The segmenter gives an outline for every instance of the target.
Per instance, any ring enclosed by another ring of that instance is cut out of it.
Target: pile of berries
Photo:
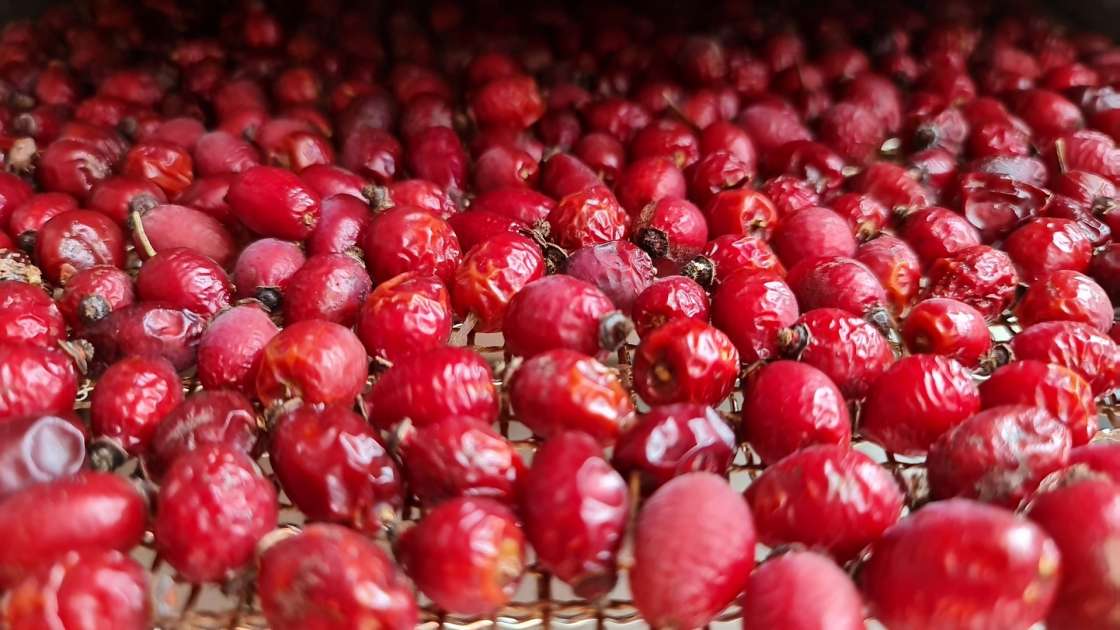
[[[168,623],[154,608],[152,568],[134,559],[146,545],[181,584],[222,585],[254,603],[271,629],[413,628],[419,621],[503,616],[529,573],[566,583],[593,616],[624,597],[652,628],[684,630],[739,615],[747,628],[856,630],[872,618],[890,630],[1120,629],[1120,449],[1109,424],[1120,385],[1120,326],[1113,325],[1120,280],[1120,46],[1024,9],[1008,15],[971,0],[877,10],[843,0],[797,14],[737,1],[656,6],[437,0],[425,6],[378,4],[88,0],[0,27],[0,628],[15,630],[138,630]],[[731,471],[748,471],[746,490],[728,481]],[[550,615],[548,596],[529,610]]]

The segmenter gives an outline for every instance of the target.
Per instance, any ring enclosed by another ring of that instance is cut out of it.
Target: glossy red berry
[[[689,318],[704,322],[708,321],[709,313],[709,299],[707,294],[697,282],[685,276],[667,276],[656,280],[639,294],[634,301],[631,316],[639,336],[644,336],[672,319],[679,317]]]
[[[136,286],[139,299],[149,302],[159,302],[175,308],[192,311],[206,317],[211,316],[229,305],[232,291],[232,287],[224,270],[213,260],[190,249],[182,248],[172,248],[160,252],[145,262],[137,275]]]
[[[852,258],[835,256],[822,258],[806,259],[791,268],[787,281],[797,300],[798,305],[803,311],[818,308],[839,308],[857,315],[873,315],[889,318],[886,314],[888,299],[886,292],[873,272],[863,264]]]
[[[451,287],[451,296],[458,315],[462,317],[473,313],[477,319],[476,330],[483,332],[493,332],[501,329],[506,310],[512,297],[527,284],[543,276],[545,272],[545,261],[539,246],[527,237],[517,234],[508,233],[496,235],[477,245],[469,251],[455,272]]]
[[[976,368],[992,349],[991,337],[984,316],[977,310],[964,302],[947,298],[931,298],[915,305],[903,322],[900,332],[908,350],[914,353],[941,355],[953,359],[970,368]]]
[[[995,406],[977,414],[944,434],[931,446],[927,459],[930,489],[934,497],[941,499],[955,497],[972,498],[1014,509],[1025,496],[1032,494],[1045,476],[1065,466],[1069,456],[1071,439],[1069,429],[1044,409],[1020,405]]]
[[[1005,252],[983,245],[977,245],[960,250],[936,261],[929,270],[929,283],[926,294],[931,297],[956,299],[978,309],[989,322],[995,320],[1014,301],[1019,277],[1010,258]]]
[[[283,169],[264,166],[254,166],[240,173],[229,188],[228,202],[235,216],[250,229],[261,235],[283,239],[302,240],[312,233],[320,218],[320,197],[303,183],[294,173]]]
[[[741,496],[720,476],[705,472],[692,472],[673,479],[657,490],[643,505],[639,513],[635,535],[634,564],[630,574],[630,583],[635,605],[649,624],[656,627],[700,627],[709,622],[743,591],[755,559],[756,536],[750,511]]]
[[[758,566],[749,579],[742,602],[742,616],[761,627],[784,628],[791,630],[814,630],[828,628],[835,630],[859,630],[864,628],[863,604],[857,589],[848,576],[828,558],[810,551],[793,551],[770,559]]]
[[[735,346],[742,361],[750,363],[774,357],[778,350],[778,334],[780,330],[791,325],[798,317],[798,304],[793,293],[783,280],[768,272],[758,273],[747,270],[741,270],[724,278],[712,297],[712,323],[725,333]]]
[[[1070,429],[1073,445],[1078,446],[1086,443],[1097,431],[1096,411],[1091,386],[1075,372],[1060,366],[1033,360],[1015,361],[996,370],[989,379],[982,384],[980,389],[984,408],[1015,404],[1036,406],[1045,410],[1061,421]]]
[[[1087,324],[1103,332],[1111,328],[1113,317],[1113,307],[1105,291],[1089,277],[1075,271],[1061,270],[1045,275],[1032,284],[1014,310],[1022,326],[1048,321],[1073,321]]]
[[[214,216],[187,206],[171,204],[160,204],[132,215],[133,240],[137,250],[144,256],[149,256],[148,247],[157,252],[175,248],[187,248],[212,259],[223,267],[227,267],[235,260],[237,250],[234,238],[226,227]]]
[[[160,187],[168,196],[173,197],[189,186],[193,178],[193,162],[190,154],[186,149],[166,141],[151,141],[132,146],[125,157],[121,171],[124,175],[150,181]]]
[[[1025,282],[1033,282],[1052,271],[1065,270],[1084,272],[1088,269],[1092,254],[1092,245],[1074,220],[1042,217],[1031,220],[1011,233],[1003,245],[1017,266]]]
[[[1054,321],[1035,324],[1027,328],[1011,340],[1011,350],[1016,358],[1036,360],[1063,366],[1076,372],[1088,382],[1097,396],[1110,392],[1120,384],[1120,347],[1107,335],[1087,324],[1065,321]]]
[[[292,242],[269,238],[251,242],[240,252],[233,270],[231,279],[236,287],[238,298],[255,297],[265,303],[266,307],[273,308],[279,305],[280,296],[289,279],[307,261],[300,247]]]
[[[94,435],[113,441],[130,454],[140,454],[146,449],[157,427],[166,415],[183,400],[182,386],[174,367],[167,360],[160,357],[145,357],[138,356],[124,358],[110,366],[99,379],[90,400],[90,420]]]
[[[545,111],[545,106],[535,81],[530,77],[523,75],[514,75],[503,78],[494,79],[482,86],[471,98],[471,108],[477,121],[482,125],[510,126],[520,128],[528,127],[538,120]]]
[[[54,283],[62,284],[78,271],[99,265],[124,266],[125,258],[125,249],[123,233],[113,221],[101,213],[84,210],[72,210],[58,215],[45,223],[39,231],[35,246],[36,259],[45,276]]]
[[[278,512],[276,490],[246,454],[224,445],[209,445],[181,455],[170,467],[160,488],[153,527],[156,547],[160,554],[186,580],[193,583],[224,580],[251,562],[257,541],[276,525]]]
[[[772,546],[795,543],[826,551],[842,563],[852,559],[865,547],[876,540],[899,519],[904,501],[903,493],[892,475],[865,454],[842,445],[813,445],[794,452],[768,467],[748,488],[745,495],[754,519],[760,542]]]
[[[512,598],[526,565],[524,535],[514,514],[509,508],[491,499],[467,497],[446,501],[428,512],[417,525],[403,534],[397,545],[397,558],[420,590],[443,610],[464,615],[489,615],[507,603]]]
[[[348,193],[326,196],[321,203],[321,215],[319,221],[307,242],[307,251],[313,255],[317,254],[346,253],[360,251],[360,244],[364,241],[367,228],[372,219],[370,207],[359,198]]]
[[[763,193],[745,188],[738,188],[720,191],[713,196],[704,209],[704,214],[707,220],[709,233],[712,237],[725,235],[744,236],[752,235],[764,238],[770,237],[779,221],[779,212],[773,201]]]
[[[121,225],[126,225],[134,203],[140,206],[151,206],[166,203],[168,199],[161,188],[146,180],[122,176],[118,176],[101,181],[93,187],[86,202],[87,207],[107,215]]]
[[[851,439],[852,428],[847,405],[840,391],[824,373],[808,364],[782,360],[767,364],[748,376],[744,389],[742,432],[746,440],[765,463],[773,463],[802,448],[816,444],[847,445]]]
[[[643,338],[637,349],[633,364],[633,379],[635,391],[649,404],[661,404],[683,402],[717,405],[730,393],[738,372],[739,354],[729,338],[723,332],[704,323],[689,319],[677,319],[666,324]]]
[[[551,237],[559,247],[573,249],[615,241],[625,236],[628,219],[626,213],[610,191],[602,186],[594,186],[568,194],[561,198],[555,208],[551,210],[548,216]]]
[[[592,598],[604,595],[614,586],[616,572],[615,557],[621,545],[628,518],[629,504],[626,482],[603,458],[600,445],[588,435],[577,432],[564,432],[551,436],[535,454],[533,466],[525,478],[522,508],[528,538],[544,567],[573,588],[580,597]]]
[[[684,175],[675,163],[669,158],[657,156],[636,158],[623,172],[615,188],[618,196],[618,203],[632,216],[637,216],[646,206],[667,197],[684,198],[687,192],[687,185]]]
[[[723,235],[715,238],[704,249],[703,258],[685,267],[682,273],[706,285],[717,285],[737,271],[745,269],[752,271],[770,271],[779,277],[785,277],[786,270],[766,241],[756,236]]]
[[[369,226],[362,248],[369,273],[375,282],[380,283],[401,273],[408,271],[435,275],[445,282],[449,282],[461,259],[461,250],[453,229],[446,221],[427,211],[405,207],[398,207],[386,211],[376,216]]]
[[[113,160],[95,145],[72,139],[62,138],[50,143],[39,158],[39,164],[36,175],[44,190],[65,193],[78,197],[85,197],[96,183],[107,178],[112,174]],[[144,169],[137,167],[124,174],[136,173],[143,178]],[[190,168],[186,166],[186,175],[190,176]]]
[[[606,446],[612,444],[620,432],[625,430],[633,420],[634,406],[617,373],[590,357],[569,349],[556,349],[536,355],[525,362],[514,374],[509,384],[510,401],[518,418],[536,434],[546,438],[565,431],[580,431],[590,435]]]
[[[586,282],[564,275],[554,275],[539,279],[527,285],[510,300],[503,326],[503,336],[507,349],[514,355],[530,357],[552,349],[567,348],[592,356],[615,350],[625,339],[633,327],[628,319],[616,310],[610,299],[598,288]]]
[[[0,342],[24,342],[47,347],[56,347],[58,342],[64,340],[66,324],[56,303],[40,287],[25,283],[11,280],[0,280]]]
[[[814,309],[803,314],[792,326],[778,331],[778,346],[780,354],[806,363],[824,372],[848,399],[863,399],[871,385],[894,361],[894,355],[888,342],[876,328],[864,320],[840,309]]]
[[[861,572],[860,583],[876,618],[889,627],[927,627],[944,623],[960,628],[1005,627],[1028,627],[1044,619],[1058,589],[1061,556],[1054,540],[1035,524],[1008,511],[963,499],[954,499],[928,505],[887,531],[872,547],[872,556]],[[992,566],[1002,567],[997,573],[985,569]],[[1025,591],[1036,595],[1024,599]]]
[[[78,374],[73,361],[69,356],[60,351],[26,343],[0,342],[0,422],[24,416],[38,414],[65,414],[72,411],[78,388]]]
[[[499,402],[490,367],[484,358],[472,349],[459,347],[442,347],[404,357],[383,373],[363,397],[362,403],[367,417],[377,428],[388,429],[407,418],[417,427],[423,427],[453,416],[469,416],[489,423],[498,417]]]
[[[345,254],[322,254],[309,257],[304,263],[287,281],[284,291],[283,311],[285,322],[290,323],[315,319],[334,322],[346,326],[352,325],[357,319],[359,310],[372,287],[372,283],[363,265],[357,259]]]
[[[77,201],[72,196],[62,193],[37,193],[24,199],[9,210],[10,216],[6,225],[7,231],[20,247],[31,254],[34,250],[38,233],[49,220],[60,214],[78,209]]]
[[[270,626],[276,630],[297,630],[327,628],[340,623],[353,627],[373,626],[390,630],[409,630],[419,622],[417,606],[412,590],[387,554],[370,539],[344,527],[330,524],[312,524],[297,535],[274,543],[261,554],[258,571],[257,588],[262,610]]]
[[[11,418],[0,421],[0,501],[12,494],[32,485],[46,483],[75,474],[84,466],[86,457],[86,428],[78,422],[69,418],[52,415],[32,415],[21,418]]]
[[[958,214],[946,208],[933,206],[903,216],[899,231],[899,235],[917,254],[923,265],[927,267],[939,259],[980,244],[980,236],[977,230]]]
[[[633,228],[635,242],[656,260],[664,259],[682,264],[696,255],[704,248],[708,239],[708,227],[703,213],[689,201],[673,197],[665,197],[643,208],[635,217]]]
[[[733,431],[713,408],[688,402],[654,407],[638,416],[638,421],[629,429],[621,434],[615,447],[612,463],[626,477],[637,475],[644,493],[648,494],[671,479],[689,472],[702,471],[724,474],[730,465],[737,446]]]
[[[403,503],[401,477],[396,465],[372,427],[347,407],[336,405],[320,409],[306,405],[279,415],[270,434],[269,461],[285,493],[299,509],[311,519],[345,524],[369,533],[378,533],[384,520],[392,520]]]
[[[353,402],[364,386],[367,375],[367,357],[361,342],[350,330],[331,322],[309,320],[287,326],[263,347],[255,388],[258,398],[266,407],[293,398],[299,398],[307,404],[319,403],[327,405],[336,403],[349,404]]]
[[[253,455],[260,431],[256,413],[250,400],[244,395],[234,391],[219,389],[207,389],[194,393],[168,413],[156,427],[143,458],[144,470],[154,479],[160,479],[172,463],[182,454],[213,444],[218,444],[249,455]]]

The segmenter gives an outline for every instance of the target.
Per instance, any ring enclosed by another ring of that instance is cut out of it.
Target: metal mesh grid
[[[491,618],[477,619],[444,614],[421,596],[421,630],[479,630],[487,627],[514,630],[537,628],[618,629],[647,627],[629,597],[626,575],[630,557],[630,539],[625,540],[619,555],[619,581],[603,601],[590,602],[577,598],[566,585],[550,576],[534,563],[530,549],[529,564],[514,600]],[[194,586],[177,580],[173,570],[157,557],[150,531],[134,556],[150,570],[156,628],[160,630],[266,630],[268,626],[256,601],[251,572],[231,583]],[[494,367],[495,383],[502,395],[502,411],[497,426],[529,462],[539,441],[511,415],[502,377],[509,363],[502,349],[501,335],[466,335],[466,343],[485,355]],[[906,492],[908,511],[927,500],[924,464],[920,458],[900,458],[857,436],[853,445],[890,469]],[[734,489],[742,491],[762,472],[762,465],[747,445],[740,445],[727,476]],[[635,339],[630,339],[608,363],[628,385]],[[281,492],[280,526],[301,527],[304,517]],[[1116,439],[1116,406],[1101,404],[1102,439]],[[709,626],[714,629],[742,627],[737,604],[730,606]],[[991,327],[994,342],[1007,342],[1020,329],[1012,317]],[[718,409],[726,420],[736,424],[742,398],[738,391]],[[94,383],[86,381],[80,389],[76,410],[84,414]],[[402,521],[415,522],[423,513],[407,499]],[[143,476],[135,461],[129,461],[117,471],[122,475]],[[268,462],[267,452],[257,461],[279,489]],[[192,378],[185,378],[183,387],[190,392],[198,387]],[[759,544],[758,560],[765,558],[771,551]],[[868,628],[882,628],[873,620],[868,620]],[[384,537],[377,542],[388,547]]]

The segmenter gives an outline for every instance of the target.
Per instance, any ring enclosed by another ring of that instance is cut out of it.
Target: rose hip
[[[600,445],[588,435],[577,432],[564,432],[551,436],[535,454],[533,465],[525,479],[522,507],[527,535],[543,566],[554,575],[571,586],[580,597],[591,599],[604,595],[614,586],[616,572],[615,558],[622,541],[628,517],[629,505],[626,482],[603,458]]]
[[[635,298],[631,311],[631,315],[639,337],[644,336],[672,319],[680,317],[693,319],[707,323],[709,314],[709,299],[707,294],[697,282],[684,276],[668,276],[657,279]]]
[[[1027,328],[1011,340],[1011,349],[1016,358],[1037,360],[1062,366],[1076,372],[1089,382],[1097,396],[1108,393],[1120,385],[1120,348],[1105,334],[1086,324],[1066,321],[1055,321],[1035,324]]]
[[[320,218],[320,197],[303,183],[294,173],[280,168],[261,166],[254,166],[240,173],[230,186],[227,200],[235,216],[250,229],[262,235],[284,239],[302,240],[312,233]]]
[[[844,257],[823,257],[803,260],[790,269],[787,281],[797,300],[798,306],[804,310],[819,308],[838,308],[862,316],[889,318],[885,311],[888,300],[886,292],[872,271],[857,260]]]
[[[499,411],[499,401],[490,367],[483,357],[470,348],[444,347],[406,356],[386,370],[363,397],[362,404],[368,418],[374,426],[387,430],[408,417],[416,427],[423,427],[453,416],[463,415],[490,422],[496,419]]]
[[[847,574],[826,557],[810,551],[793,551],[772,558],[758,566],[749,579],[742,602],[741,615],[760,627],[793,630],[861,630],[865,627],[863,617],[863,604],[857,589]]]
[[[629,312],[637,296],[652,283],[655,273],[652,260],[647,253],[628,241],[619,241],[584,247],[572,253],[565,262],[564,269],[565,274],[596,286],[605,293],[622,312]]]
[[[95,436],[110,440],[132,455],[142,453],[147,447],[155,430],[167,414],[183,400],[182,386],[174,367],[167,360],[160,357],[136,357],[124,357],[110,366],[100,377],[90,399],[90,418],[92,430]]]
[[[930,448],[927,462],[931,494],[938,499],[957,497],[972,498],[1013,509],[1036,489],[1046,475],[1065,466],[1069,457],[1071,439],[1069,429],[1044,409],[1019,405],[1009,405],[990,408],[975,415],[941,436]]]
[[[763,193],[745,188],[740,188],[720,191],[713,196],[704,209],[710,236],[734,235],[738,237],[751,235],[769,239],[779,221],[779,212],[773,201]]]
[[[510,300],[502,330],[506,348],[512,354],[528,358],[552,349],[567,348],[592,356],[615,350],[623,343],[633,327],[632,323],[614,307],[613,303],[600,289],[586,282],[564,275],[546,276],[528,284]]]
[[[346,326],[352,325],[357,319],[359,309],[373,285],[362,263],[347,254],[320,254],[311,256],[304,263],[287,281],[284,291],[283,311],[285,322],[290,323],[315,319],[334,322]]]
[[[263,348],[280,330],[261,307],[254,304],[241,304],[216,315],[200,338],[197,351],[197,374],[202,385],[210,390],[227,387],[252,393]]]
[[[808,364],[782,360],[767,364],[748,376],[744,389],[742,413],[742,428],[744,437],[764,463],[773,463],[802,448],[816,444],[848,445],[852,431],[848,408],[840,391],[824,373]]]
[[[0,422],[0,501],[12,494],[32,485],[46,483],[75,474],[83,467],[86,458],[85,443],[85,427],[70,419],[52,415],[32,415]]]
[[[406,207],[397,207],[377,215],[369,225],[365,239],[361,244],[369,274],[375,282],[383,282],[401,273],[408,271],[435,275],[445,282],[449,282],[461,260],[461,250],[453,229],[448,223],[436,215],[424,210]]]
[[[223,269],[211,259],[188,248],[172,248],[161,251],[144,263],[137,276],[136,287],[140,299],[147,302],[159,302],[175,308],[191,311],[208,318],[229,305],[232,289],[230,282]]]
[[[698,254],[704,247],[708,239],[708,230],[706,220],[703,213],[689,201],[673,197],[665,197],[641,209],[635,218],[633,228],[635,242],[651,256],[659,261],[663,259],[681,264]]]
[[[173,197],[188,187],[193,179],[193,162],[189,152],[184,148],[165,141],[150,141],[132,146],[125,157],[121,171],[124,175],[150,181],[160,187],[169,197]]]
[[[397,557],[404,569],[421,591],[443,610],[464,615],[483,616],[491,614],[511,599],[526,566],[524,534],[513,512],[501,503],[486,498],[464,497],[445,502],[428,512],[417,525],[403,533],[397,545]]]
[[[634,550],[634,565],[629,576],[635,605],[647,623],[654,627],[694,628],[707,624],[743,591],[754,563],[756,538],[752,517],[742,497],[720,476],[705,472],[691,472],[671,480],[660,488],[644,503],[638,516]]]
[[[846,221],[834,212],[823,207],[807,207],[784,218],[775,231],[771,244],[784,265],[789,268],[803,260],[825,256],[837,256],[850,257],[855,253],[857,244]]]
[[[559,247],[571,249],[600,244],[620,239],[625,235],[628,219],[626,212],[608,189],[600,185],[576,191],[561,198],[555,208],[551,210],[548,216],[551,237]]]
[[[712,323],[728,336],[738,351],[741,360],[748,363],[765,360],[775,356],[778,350],[778,334],[780,330],[793,324],[798,314],[798,304],[792,291],[781,279],[769,272],[757,273],[747,270],[741,270],[724,278],[712,297]]]
[[[992,341],[985,319],[979,311],[963,302],[947,298],[932,298],[918,303],[908,314],[901,327],[901,336],[910,352],[939,355],[953,359],[970,368],[976,368],[992,349]]]
[[[270,626],[276,630],[297,630],[327,628],[340,623],[350,627],[375,627],[390,630],[408,630],[418,623],[419,615],[412,590],[387,554],[370,539],[344,527],[330,524],[311,524],[297,535],[280,541],[265,549],[259,560],[257,587],[263,613]]]
[[[455,272],[451,287],[451,297],[457,313],[461,318],[473,313],[477,319],[476,330],[482,332],[493,332],[501,329],[506,310],[512,297],[526,285],[544,275],[545,261],[540,248],[532,239],[518,234],[497,234],[477,245],[469,251]]]
[[[167,359],[177,370],[185,370],[195,362],[197,344],[205,328],[205,321],[202,316],[191,311],[178,309],[157,303],[142,303],[129,306],[115,311],[82,330],[81,335],[95,347],[94,358],[98,364],[109,365],[120,358],[130,356],[160,356]]]
[[[54,283],[63,284],[77,271],[104,264],[122,268],[126,259],[123,232],[110,218],[98,212],[83,210],[71,210],[60,214],[45,223],[40,230],[35,243],[35,257],[45,276]]]
[[[487,497],[508,504],[515,504],[524,475],[525,465],[514,445],[483,421],[465,416],[450,416],[432,424],[417,428],[409,424],[398,429],[399,451],[410,491],[425,505],[432,505],[450,499],[463,496]]]
[[[228,446],[213,444],[185,453],[173,462],[160,488],[153,527],[157,551],[187,581],[194,583],[222,580],[232,575],[251,561],[256,544],[263,535],[276,526],[278,511],[276,491],[247,455]]]
[[[78,388],[78,374],[72,358],[59,351],[28,343],[0,342],[0,422],[28,415],[43,414],[66,414],[72,411]]]
[[[182,247],[187,248],[212,259],[223,267],[227,267],[235,260],[237,249],[233,237],[225,226],[215,217],[190,207],[172,204],[160,204],[132,215],[133,241],[141,255],[151,257],[148,247],[157,252]]]
[[[662,404],[678,402],[688,402],[716,405],[729,395],[738,373],[739,354],[732,342],[723,332],[704,323],[689,319],[676,319],[655,330],[641,340],[636,352],[633,364],[633,382],[635,391],[649,404]]]
[[[360,251],[360,244],[364,240],[367,228],[372,219],[369,206],[358,198],[348,193],[325,197],[321,203],[321,216],[319,221],[307,242],[307,249],[310,254],[340,254]]]
[[[682,272],[705,286],[716,285],[736,272],[745,269],[753,271],[770,271],[779,277],[784,277],[786,273],[785,269],[766,241],[756,236],[723,235],[715,238],[704,248],[703,256],[684,266]]]
[[[923,265],[927,267],[937,260],[981,243],[979,232],[960,215],[946,208],[933,206],[902,215],[899,235],[917,254]]]
[[[1031,220],[1014,231],[1005,241],[1004,247],[1017,266],[1024,280],[1028,282],[1033,282],[1052,271],[1065,270],[1084,272],[1088,269],[1092,254],[1092,243],[1085,237],[1075,221],[1068,219],[1040,217]]]
[[[21,282],[9,280],[0,280],[0,342],[24,342],[47,347],[55,347],[57,343],[64,340],[66,324],[57,305],[40,287]]]
[[[982,313],[988,322],[995,320],[1015,299],[1019,277],[1009,256],[1003,252],[984,245],[978,245],[962,249],[936,261],[929,270],[929,283],[926,294],[931,297],[956,299],[973,307]]]
[[[87,207],[107,215],[121,225],[126,225],[134,204],[151,206],[167,203],[167,197],[159,187],[146,180],[122,176],[118,176],[101,181],[94,186],[86,202]]]
[[[60,214],[78,209],[77,201],[72,196],[62,193],[38,193],[30,196],[14,206],[10,211],[10,217],[6,225],[7,231],[22,249],[30,253],[34,251],[38,233],[49,220]]]
[[[236,261],[232,274],[232,280],[237,289],[237,296],[241,298],[256,297],[270,310],[279,306],[281,294],[291,276],[305,263],[306,259],[301,249],[295,243],[270,238],[266,238],[251,242],[241,252]]]
[[[798,450],[770,465],[747,489],[745,495],[753,516],[760,541],[772,547],[781,544],[797,543],[824,550],[842,563],[850,560],[898,520],[904,503],[904,496],[893,476],[862,452],[849,449],[848,445],[822,444]]]
[[[1032,284],[1014,310],[1022,326],[1049,321],[1073,321],[1087,324],[1102,332],[1110,329],[1113,319],[1113,307],[1105,291],[1089,277],[1075,271],[1059,270],[1045,275]]]
[[[219,444],[249,455],[253,453],[260,432],[255,411],[250,400],[243,394],[230,390],[213,389],[197,391],[170,411],[156,427],[143,459],[144,469],[153,479],[160,480],[169,467],[180,455],[211,444]]]
[[[708,406],[689,403],[655,406],[639,416],[636,424],[621,434],[615,447],[612,463],[624,476],[638,475],[644,493],[649,494],[669,480],[688,472],[701,471],[724,474],[732,461],[736,448],[734,432],[715,410]]]
[[[1097,432],[1096,409],[1091,388],[1076,372],[1060,366],[1033,360],[1020,360],[1008,364],[996,370],[980,387],[984,409],[1013,404],[1036,406],[1047,411],[1070,428],[1073,446],[1084,445]]]
[[[804,362],[824,372],[848,399],[862,399],[871,385],[895,360],[888,342],[876,328],[864,320],[840,309],[815,309],[802,314],[792,326],[778,330],[778,350],[781,355]]]
[[[361,342],[350,330],[335,323],[316,320],[308,320],[287,326],[264,346],[255,382],[255,389],[260,402],[267,407],[292,398],[300,398],[305,404],[351,404],[364,387],[367,374],[367,357]]]
[[[270,463],[285,493],[299,509],[311,519],[346,524],[369,533],[378,533],[383,521],[393,519],[403,503],[401,477],[396,465],[373,429],[358,415],[346,407],[337,405],[319,409],[309,405],[280,414],[270,434]]]
[[[934,627],[942,623],[955,628],[1027,628],[1044,619],[1057,591],[1061,557],[1056,542],[1035,524],[1008,511],[964,499],[953,499],[928,505],[888,530],[873,546],[871,557],[861,572],[860,583],[876,618],[889,627]],[[1022,595],[1027,592],[1034,594],[1028,599]]]

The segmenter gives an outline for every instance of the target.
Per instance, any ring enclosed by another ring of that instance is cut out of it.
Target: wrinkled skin
[[[365,238],[361,245],[368,271],[376,284],[408,271],[435,275],[448,284],[462,258],[460,245],[453,229],[445,220],[428,211],[409,207],[396,207],[376,215],[367,229]]]
[[[710,301],[706,292],[697,282],[687,277],[674,275],[658,278],[635,298],[631,313],[636,331],[640,337],[649,333],[674,318],[681,317],[707,322],[709,317]]]
[[[198,314],[191,311],[178,309],[162,303],[141,303],[114,311],[108,316],[81,331],[81,336],[93,344],[95,351],[94,358],[97,363],[107,365],[120,358],[128,356],[157,355],[166,358],[177,370],[186,369],[195,362],[197,344],[205,328],[205,320]]]
[[[62,352],[24,343],[1,342],[0,347],[0,422],[19,417],[37,414],[66,414],[72,411],[78,388],[78,373],[71,358]]]
[[[930,298],[915,305],[903,322],[900,332],[908,350],[913,353],[924,353],[940,355],[953,359],[970,368],[975,368],[992,348],[991,336],[983,315],[973,307],[960,301],[947,298]]]
[[[742,270],[724,278],[713,294],[712,301],[712,321],[731,339],[743,361],[751,363],[772,358],[778,354],[778,331],[796,322],[798,314],[798,303],[790,287],[780,278],[770,273],[758,273]]]
[[[929,285],[926,294],[931,297],[950,298],[966,303],[980,311],[989,322],[994,321],[1014,301],[1018,275],[1010,258],[1005,252],[981,245],[960,250],[935,262],[929,270]]]
[[[75,329],[91,324],[107,316],[112,312],[131,305],[135,300],[135,293],[131,277],[121,269],[107,265],[100,265],[77,272],[69,278],[57,305],[69,325]]]
[[[716,405],[729,395],[738,373],[739,354],[729,338],[719,330],[701,322],[689,319],[675,319],[641,339],[633,361],[633,388],[648,404],[662,404],[682,402]]]
[[[53,347],[66,336],[66,324],[56,303],[40,288],[27,283],[7,280],[0,282],[0,342],[24,342],[47,347]]]
[[[1096,418],[1097,413],[1090,385],[1075,372],[1063,367],[1034,360],[1019,360],[999,368],[980,387],[983,406],[986,410],[995,406],[1015,404],[1037,406],[1045,410],[1069,427],[1073,446],[1085,445],[1098,430]]]
[[[888,301],[887,294],[877,278],[868,267],[854,259],[842,257],[824,257],[804,260],[791,268],[787,280],[797,299],[798,306],[803,310],[819,308],[839,308],[857,315],[863,315],[875,309],[885,309]]]
[[[457,314],[462,318],[471,312],[477,319],[475,330],[481,332],[493,332],[501,329],[505,314],[512,297],[526,285],[546,274],[545,262],[539,246],[530,239],[518,234],[507,233],[496,235],[480,243],[468,252],[454,274],[450,288],[452,301]]]
[[[834,563],[826,557],[810,551],[794,551],[770,559],[758,566],[750,577],[742,601],[742,617],[752,626],[760,628],[781,628],[787,630],[864,630],[863,604],[857,589],[848,576]]]
[[[1031,285],[1016,308],[1016,314],[1022,325],[1027,326],[1040,322],[1065,320],[1086,323],[1103,332],[1108,331],[1113,321],[1113,307],[1105,291],[1089,277],[1075,271],[1061,270],[1047,274]]]
[[[436,276],[407,272],[388,280],[374,288],[360,310],[355,328],[370,357],[394,363],[409,355],[442,346],[449,340],[452,326],[451,300],[447,289]]]
[[[567,348],[592,356],[600,353],[600,322],[605,316],[616,311],[612,302],[598,287],[565,275],[554,275],[540,279],[527,285],[510,301],[502,329],[507,349],[513,354],[527,358],[552,349]]]
[[[1035,324],[1027,328],[1014,337],[1011,342],[1011,350],[1017,359],[1031,359],[1063,366],[1076,372],[1091,384],[1095,396],[1105,394],[1120,386],[1120,348],[1111,338],[1087,324],[1067,321],[1055,321]]]
[[[220,444],[249,455],[253,455],[260,432],[256,412],[251,402],[245,395],[231,390],[209,389],[194,393],[176,407],[157,425],[143,460],[144,469],[150,477],[158,480],[172,463],[182,454],[212,444]]]
[[[463,496],[487,497],[512,505],[516,503],[525,468],[522,458],[512,443],[497,432],[488,424],[467,416],[450,416],[438,422],[418,428],[410,426],[398,429],[399,449],[409,490],[425,505],[433,505],[448,499]]]
[[[568,275],[595,285],[607,295],[619,310],[629,313],[638,295],[653,282],[655,275],[654,266],[649,254],[627,241],[617,241],[579,249],[571,254],[564,265],[564,272]]]
[[[638,475],[643,493],[649,494],[675,477],[694,471],[706,471],[722,475],[726,472],[734,456],[737,444],[733,431],[712,407],[690,403],[680,403],[654,407],[639,416],[636,424],[620,436],[615,446],[612,463],[626,477]]]
[[[363,265],[352,257],[344,254],[323,254],[311,256],[288,280],[284,290],[283,310],[285,322],[289,324],[296,322],[316,319],[335,322],[344,326],[352,326],[357,319],[359,310],[372,287],[372,282]]]
[[[887,234],[882,234],[875,239],[862,243],[857,249],[854,257],[872,271],[885,291],[892,309],[896,314],[903,313],[918,295],[921,272],[921,263],[917,255],[906,242]]]
[[[814,444],[833,444],[846,446],[851,438],[851,422],[847,405],[840,391],[823,372],[807,364],[784,360],[780,360],[765,365],[749,376],[744,386],[743,417],[742,432],[747,441],[765,463],[774,463],[795,451]]]
[[[146,449],[154,432],[165,416],[183,400],[182,386],[173,366],[162,357],[126,357],[110,366],[100,377],[90,399],[90,418],[92,430],[95,436],[109,438],[133,455],[141,453]]]
[[[280,330],[259,305],[251,303],[235,306],[218,314],[210,323],[200,338],[197,351],[197,373],[201,384],[209,390],[227,387],[246,392],[252,392],[264,347]]]
[[[136,287],[139,298],[146,302],[161,302],[180,309],[188,310],[208,318],[229,305],[232,291],[229,279],[217,263],[203,255],[187,248],[172,248],[161,251],[144,263],[137,276]]]
[[[85,463],[86,428],[75,420],[52,415],[33,415],[0,422],[0,500],[28,486],[45,483],[77,473]]]
[[[267,406],[292,398],[300,398],[306,403],[332,404],[337,403],[350,404],[362,390],[367,376],[367,358],[361,342],[351,331],[336,324],[315,319],[287,326],[267,343],[263,349],[256,381],[256,392],[261,403]]]
[[[825,373],[848,399],[858,399],[865,396],[872,382],[891,365],[894,357],[888,342],[873,326],[862,319],[838,309],[815,309],[805,313],[789,328],[779,331],[779,349],[783,355],[809,364]]]
[[[497,418],[499,407],[498,394],[493,384],[490,367],[480,354],[469,348],[445,347],[411,355],[397,362],[382,375],[362,399],[363,408],[371,423],[382,429],[389,429],[408,417],[416,427],[422,427],[455,415],[465,415],[489,422]]]

